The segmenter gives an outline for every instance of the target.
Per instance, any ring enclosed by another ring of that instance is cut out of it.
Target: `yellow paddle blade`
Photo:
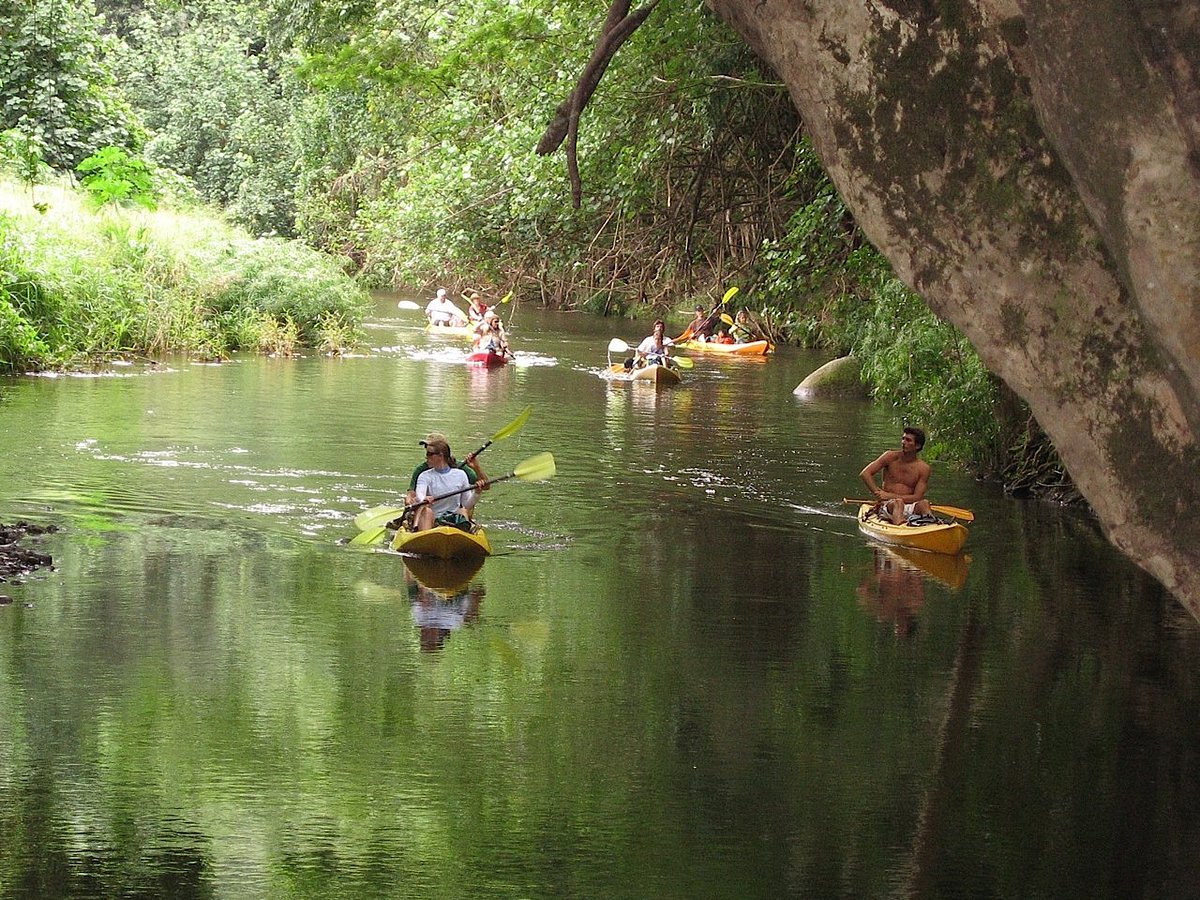
[[[376,507],[361,514],[355,518],[355,525],[362,531],[366,531],[383,526],[404,514],[406,507]]]
[[[721,313],[720,317],[721,321],[727,324],[731,325],[735,324],[735,320],[729,314],[725,313]]]
[[[739,288],[736,285],[728,289],[723,296],[721,302],[722,305],[726,304],[734,296],[739,292]]]
[[[513,295],[513,291],[511,289],[502,299],[498,301],[496,305],[500,305],[504,304],[508,302],[512,299]]]
[[[670,357],[671,364],[685,370],[692,369],[694,366],[694,361],[687,357],[677,356]]]
[[[514,470],[512,474],[521,480],[530,481],[544,480],[553,477],[556,473],[556,465],[552,453],[546,452],[529,458],[518,465]]]
[[[378,523],[372,521],[378,518],[381,513],[395,511],[394,507],[381,505],[369,509],[357,515],[354,520],[355,526],[361,531],[374,527]],[[392,516],[382,521],[388,521],[396,516]]]
[[[514,420],[494,434],[490,440],[494,442],[510,436],[522,428],[531,415],[532,410],[532,406],[527,406]]]
[[[386,532],[386,526],[380,526],[363,531],[349,542],[349,546],[366,546],[374,543],[380,539]]]

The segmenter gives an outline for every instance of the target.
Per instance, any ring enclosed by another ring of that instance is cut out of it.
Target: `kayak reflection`
[[[471,579],[482,569],[483,559],[459,561],[412,557],[404,557],[405,579],[408,586],[413,620],[420,633],[420,650],[433,652],[443,649],[451,633],[477,620],[485,589],[482,584],[471,585]]]

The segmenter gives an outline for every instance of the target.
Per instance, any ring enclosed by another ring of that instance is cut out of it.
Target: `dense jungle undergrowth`
[[[787,93],[738,38],[701,5],[659,5],[614,57],[578,124],[580,203],[573,206],[563,154],[534,152],[557,106],[570,94],[595,45],[605,11],[578,0],[353,3],[129,0],[92,0],[0,5],[0,128],[25,137],[27,149],[10,160],[24,183],[35,184],[37,167],[70,172],[102,146],[121,147],[176,193],[210,205],[252,234],[294,237],[352,264],[363,285],[426,290],[436,285],[515,294],[518,301],[618,316],[685,315],[698,302],[709,306],[732,284],[741,288],[729,312],[745,307],[762,333],[776,341],[858,355],[874,396],[932,433],[928,455],[956,461],[1015,490],[1072,498],[1075,494],[1047,439],[1022,402],[991,376],[961,334],[931,314],[865,239],[821,169]],[[71,312],[28,317],[44,294],[16,286],[58,282],[35,277],[54,254],[24,247],[29,220],[1,222],[8,309],[0,362],[11,369],[109,349],[127,340],[150,353],[169,343],[202,354],[271,343],[276,331],[333,349],[350,338],[358,302],[327,267],[310,291],[287,300],[289,276],[248,278],[227,268],[307,270],[294,245],[271,236],[217,261],[213,283],[166,288],[158,279],[182,266],[179,246],[152,236],[129,217],[99,219],[94,244],[78,248],[78,235],[34,229],[70,248],[75,271],[110,272],[118,313],[94,316],[82,300],[61,301]],[[168,296],[203,298],[171,315],[171,338],[139,317]],[[96,328],[98,318],[135,324]],[[339,299],[324,307],[325,284]]]

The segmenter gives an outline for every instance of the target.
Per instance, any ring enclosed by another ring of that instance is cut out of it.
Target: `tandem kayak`
[[[743,356],[760,357],[772,352],[773,346],[766,340],[731,344],[712,341],[700,341],[690,340],[678,345],[684,350],[706,352],[738,357]]]
[[[870,537],[887,544],[942,554],[954,555],[959,553],[966,541],[968,534],[966,527],[956,522],[924,525],[896,525],[875,516],[873,504],[861,504],[857,518],[860,530]]]
[[[484,529],[478,526],[474,532],[468,532],[453,526],[438,526],[418,533],[402,530],[397,531],[391,543],[393,550],[441,559],[464,559],[485,557],[491,555],[492,550]]]
[[[507,355],[489,350],[481,350],[470,353],[466,358],[466,363],[473,366],[490,368],[496,368],[506,365],[508,361]]]

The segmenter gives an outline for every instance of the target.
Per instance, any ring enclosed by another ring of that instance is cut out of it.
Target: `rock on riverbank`
[[[0,525],[0,582],[14,579],[40,568],[52,566],[52,556],[19,546],[18,542],[27,535],[39,535],[56,532],[57,526],[42,526],[22,521],[12,524]]]

